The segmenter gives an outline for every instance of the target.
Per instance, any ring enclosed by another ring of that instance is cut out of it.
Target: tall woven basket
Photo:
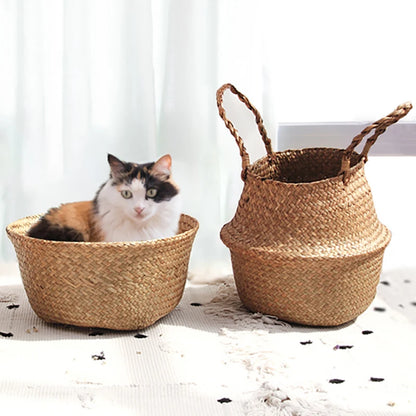
[[[370,148],[386,128],[407,114],[412,107],[410,103],[403,104],[390,114],[369,126],[356,136],[346,149],[320,148],[274,152],[259,113],[246,97],[230,84],[226,84],[217,90],[217,103],[220,115],[237,142],[242,160],[242,176],[244,186],[234,218],[221,229],[221,239],[230,250],[234,276],[239,296],[244,304],[251,310],[277,316],[283,320],[313,326],[336,326],[354,319],[368,308],[374,298],[381,270],[384,251],[391,238],[389,230],[379,222],[374,207],[371,191],[364,174],[364,166]],[[226,90],[230,90],[253,112],[268,155],[251,164],[242,139],[231,121],[227,119],[223,104],[223,95]],[[353,151],[363,138],[373,131],[361,153]]]
[[[6,229],[15,249],[25,290],[32,308],[39,317],[48,322],[60,323],[84,327],[106,328],[120,330],[133,330],[149,326],[173,310],[179,302],[182,296],[187,276],[188,265],[193,241],[198,228],[197,220],[182,213],[179,232],[176,236],[164,239],[137,242],[93,243],[48,241],[29,237],[25,234],[40,216],[27,217],[10,224]]]

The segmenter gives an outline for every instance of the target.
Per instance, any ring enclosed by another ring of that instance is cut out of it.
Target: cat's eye
[[[157,194],[157,189],[153,188],[149,188],[146,193],[146,196],[150,198],[154,198]]]
[[[129,190],[122,190],[121,193],[122,197],[126,199],[128,199],[132,198],[132,192]]]

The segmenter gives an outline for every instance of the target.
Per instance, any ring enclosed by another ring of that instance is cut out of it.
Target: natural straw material
[[[405,115],[411,108],[410,102],[400,106],[392,113],[367,128],[357,136],[346,150],[327,148],[316,148],[273,152],[259,113],[232,84],[226,84],[217,91],[217,102],[220,115],[236,140],[242,159],[242,175],[244,186],[237,210],[233,219],[221,229],[221,239],[230,250],[235,280],[240,298],[249,309],[277,316],[284,320],[310,325],[323,326],[334,326],[352,320],[365,310],[374,298],[381,270],[383,253],[390,240],[390,231],[379,222],[374,208],[371,191],[364,174],[364,167],[369,149],[379,135],[389,126]],[[233,92],[253,112],[268,155],[251,164],[242,139],[233,125],[227,118],[222,103],[225,90]],[[376,129],[360,155],[353,150],[372,129]]]
[[[186,281],[189,259],[193,241],[198,228],[198,222],[192,217],[182,214],[180,222],[180,232],[174,237],[140,242],[90,243],[48,241],[29,237],[25,234],[39,216],[26,217],[7,226],[7,233],[15,248],[24,285],[30,304],[38,316],[46,321],[86,327],[108,328],[119,330],[131,330],[147,327],[174,309],[181,299]]]

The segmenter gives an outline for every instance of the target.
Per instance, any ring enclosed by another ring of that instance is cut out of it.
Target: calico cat
[[[170,155],[165,155],[155,162],[142,164],[124,162],[109,153],[108,160],[111,170],[109,179],[98,189],[94,200],[64,204],[57,208],[50,209],[28,232],[28,236],[42,239],[60,241],[113,241],[139,241],[170,237],[177,233],[180,215],[179,190],[171,177],[171,168],[172,160]]]

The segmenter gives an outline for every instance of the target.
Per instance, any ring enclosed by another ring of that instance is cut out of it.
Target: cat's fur
[[[60,241],[138,241],[169,237],[177,234],[180,215],[178,189],[171,177],[171,155],[165,155],[155,162],[143,164],[124,162],[109,154],[108,159],[111,171],[109,179],[100,188],[96,194],[94,200],[64,204],[57,208],[50,209],[28,232],[29,237]]]

